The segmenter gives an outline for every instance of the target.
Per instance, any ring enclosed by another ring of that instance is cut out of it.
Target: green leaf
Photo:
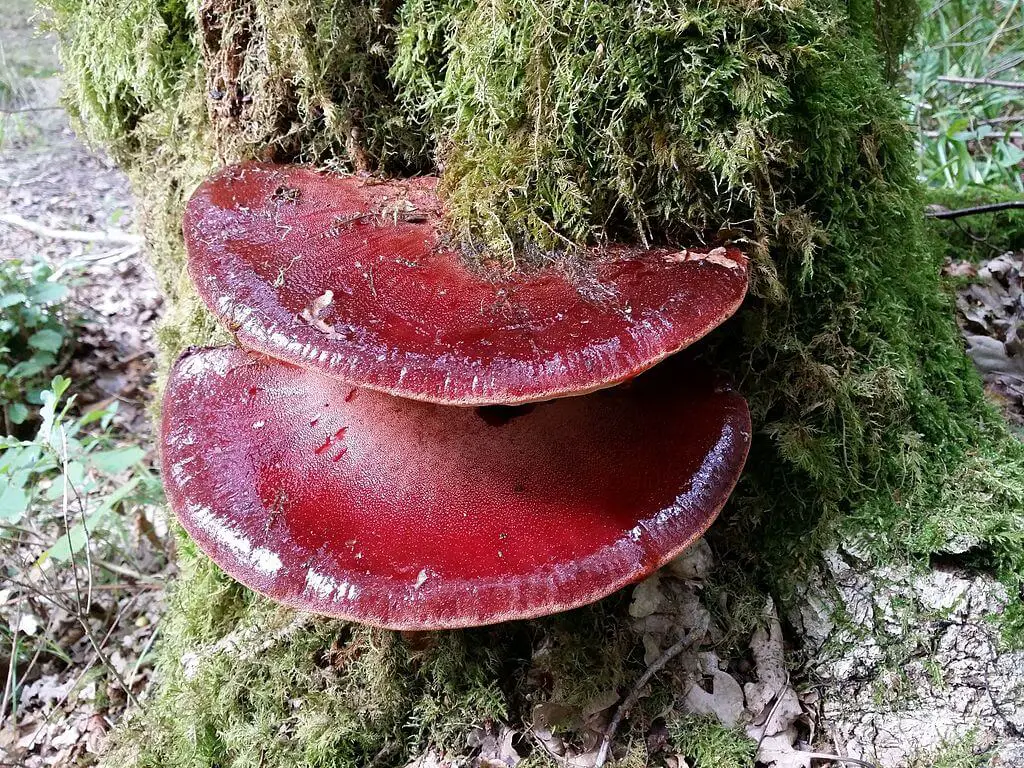
[[[26,302],[28,298],[26,294],[18,292],[8,294],[0,295],[0,308],[5,308]]]
[[[58,400],[62,397],[69,387],[71,383],[70,378],[64,376],[58,375],[51,380],[51,389]]]
[[[28,340],[29,345],[36,349],[55,353],[60,350],[64,340],[64,336],[60,333],[51,329],[43,329],[31,335]]]
[[[138,480],[133,480],[107,496],[102,505],[89,515],[84,522],[79,522],[63,535],[36,561],[36,565],[42,565],[47,559],[51,558],[59,562],[65,562],[87,545],[89,533],[105,520],[116,504],[131,494],[138,484]]]
[[[69,497],[73,498],[76,491],[80,495],[85,495],[90,490],[85,484],[85,468],[80,462],[72,461],[67,464],[67,475],[69,483],[68,491]],[[43,496],[48,500],[53,501],[63,497],[64,489],[64,473],[56,477]]]
[[[71,402],[65,405],[64,411],[57,413],[57,408],[63,395],[70,385],[70,379],[62,376],[55,376],[51,382],[51,390],[41,392],[40,397],[43,403],[40,413],[42,419],[42,423],[37,433],[37,439],[52,442],[54,424],[62,418]],[[58,447],[55,443],[54,448]]]
[[[88,461],[93,468],[106,475],[118,475],[141,460],[145,455],[145,451],[138,447],[128,447],[96,452],[89,455]]]
[[[39,352],[28,360],[23,361],[12,368],[8,375],[12,378],[26,379],[35,376],[44,371],[55,363],[55,359],[49,352]]]
[[[68,291],[67,287],[58,283],[50,282],[45,282],[34,285],[30,289],[31,297],[34,302],[40,304],[48,304],[57,302],[63,299],[66,295]]]
[[[79,419],[79,424],[84,427],[97,421],[103,420],[110,406],[106,408],[96,409],[88,411]]]
[[[17,523],[21,518],[27,509],[29,504],[30,498],[22,488],[12,483],[8,485],[3,491],[0,491],[0,520],[4,520],[11,523]]]
[[[88,542],[88,534],[101,520],[99,514],[94,514],[86,520],[86,525],[80,522],[76,524],[66,533],[61,535],[53,546],[41,555],[36,564],[41,565],[50,558],[58,562],[65,562],[71,559],[72,555],[82,550]]]
[[[11,423],[16,424],[22,424],[29,415],[29,410],[27,406],[22,403],[12,403],[7,410],[7,416]]]
[[[39,464],[42,457],[42,449],[35,443],[18,441],[14,438],[8,437],[0,442],[0,448],[6,448],[0,455],[0,472],[12,473]]]

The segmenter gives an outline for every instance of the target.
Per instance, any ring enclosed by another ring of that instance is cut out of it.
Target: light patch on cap
[[[344,581],[338,581],[327,575],[320,573],[311,567],[307,572],[305,583],[306,589],[311,591],[322,600],[331,599],[335,602],[346,600],[354,600],[360,593],[359,587]]]
[[[416,580],[414,584],[414,589],[419,589],[428,578],[428,573],[426,567],[419,572]]]
[[[199,378],[209,371],[221,377],[226,376],[229,366],[228,354],[217,354],[192,354],[182,358],[178,369],[180,373],[189,378]]]
[[[189,504],[189,511],[192,518],[201,528],[219,542],[233,551],[262,573],[272,575],[282,568],[283,564],[277,554],[263,547],[254,547],[248,537],[241,534],[229,525],[220,520],[209,507],[197,504]]]

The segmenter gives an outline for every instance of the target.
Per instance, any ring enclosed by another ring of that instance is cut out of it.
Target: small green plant
[[[0,438],[0,562],[8,599],[18,593],[26,610],[68,616],[80,623],[102,664],[131,698],[130,688],[107,662],[89,619],[95,589],[115,578],[143,579],[143,575],[125,564],[132,561],[134,525],[142,510],[161,504],[163,499],[158,473],[147,463],[144,449],[120,442],[112,427],[118,404],[73,416],[74,396],[66,397],[71,381],[59,375],[40,394],[40,425],[33,439],[25,441],[9,435]],[[15,657],[31,669],[42,653],[69,661],[66,650],[43,634],[29,637],[4,629]],[[17,715],[19,679],[29,673],[11,663],[5,688],[5,714]]]
[[[56,376],[49,389],[41,391],[41,424],[34,440],[22,440],[9,436],[0,439],[0,525],[17,525],[28,515],[37,514],[36,523],[57,522],[61,532],[35,562],[36,567],[44,565],[48,559],[65,563],[84,548],[92,531],[101,526],[108,543],[116,545],[117,522],[124,517],[116,514],[122,505],[159,503],[162,498],[159,479],[155,471],[143,463],[145,452],[141,447],[119,445],[111,432],[111,424],[117,409],[116,403],[76,418],[69,416],[75,397],[63,399],[71,382],[66,377]]]
[[[970,731],[960,737],[944,741],[936,748],[923,752],[912,758],[908,764],[908,768],[981,768],[991,765],[991,750],[979,747],[978,734],[974,731]]]
[[[991,83],[966,81],[1019,81],[1024,57],[1020,0],[935,0],[923,15],[915,50],[907,61],[909,97],[913,122],[918,127],[919,172],[927,185],[960,191],[987,186],[1024,191],[1024,151],[1021,147],[1021,134],[1024,129],[1024,112],[1021,108],[1021,91]]]
[[[4,434],[25,433],[19,426],[28,423],[42,403],[41,394],[58,364],[58,355],[67,346],[71,336],[70,323],[60,305],[67,293],[67,287],[54,281],[52,268],[45,264],[12,259],[0,262],[0,419]]]

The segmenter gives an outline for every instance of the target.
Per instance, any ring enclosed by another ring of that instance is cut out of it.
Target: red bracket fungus
[[[439,231],[440,215],[433,177],[391,181],[324,174],[308,168],[251,163],[226,168],[201,185],[187,205],[184,228],[191,275],[202,297],[244,346],[349,383],[398,396],[448,405],[518,404],[589,392],[627,380],[704,336],[735,312],[747,292],[746,258],[735,249],[681,251],[613,246],[591,260],[587,276],[572,280],[554,267],[515,276],[489,276],[466,267],[459,251],[445,245]]]
[[[388,181],[323,174],[307,168],[250,163],[225,169],[200,186],[187,206],[184,226],[191,275],[202,297],[248,351],[234,347],[190,350],[175,363],[165,392],[162,427],[164,484],[183,526],[214,560],[243,584],[294,607],[396,629],[457,628],[544,615],[592,602],[652,572],[703,534],[731,493],[750,447],[750,419],[744,399],[699,372],[672,364],[611,390],[710,332],[735,311],[747,291],[747,261],[737,250],[680,251],[613,246],[593,256],[581,278],[551,268],[505,276],[472,269],[441,237],[435,178]]]
[[[176,362],[165,392],[162,427],[164,480],[171,504],[192,536],[227,572],[246,585],[277,600],[302,609],[397,629],[455,628],[532,617],[589,603],[650,573],[695,540],[713,520],[737,481],[749,446],[750,422],[745,400],[698,373],[660,368],[625,387],[513,409],[450,408],[360,389],[311,371],[230,347],[190,350]]]

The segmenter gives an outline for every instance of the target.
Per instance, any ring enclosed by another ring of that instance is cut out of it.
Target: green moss
[[[244,589],[223,574],[182,535],[179,559],[183,568],[161,630],[160,693],[143,714],[129,721],[109,763],[143,766],[275,765],[364,766],[379,754],[388,759],[384,764],[400,763],[427,746],[443,752],[463,750],[469,726],[507,718],[507,694],[500,686],[516,679],[517,667],[498,654],[510,646],[492,641],[489,630],[431,635],[419,647],[395,633],[334,621],[302,617]]]
[[[684,756],[694,768],[753,768],[756,745],[739,729],[726,728],[709,716],[687,716],[668,722],[669,738],[674,753]]]
[[[900,97],[885,80],[891,47],[877,43],[879,24],[897,41],[909,4],[733,0],[640,3],[636,0],[410,0],[400,3],[311,0],[210,0],[197,4],[151,0],[52,0],[72,111],[90,138],[109,147],[133,178],[148,242],[170,307],[160,332],[165,364],[185,346],[229,339],[202,307],[185,273],[180,224],[183,204],[200,179],[222,162],[256,156],[407,174],[443,164],[452,228],[469,246],[533,264],[608,238],[741,243],[755,258],[752,292],[742,311],[703,347],[709,363],[727,371],[749,399],[756,429],[749,468],[710,539],[723,562],[720,611],[733,618],[729,642],[738,642],[763,590],[784,598],[839,530],[863,535],[880,559],[924,558],[954,538],[969,534],[1006,582],[1017,587],[1024,573],[1024,451],[989,408],[955,329],[951,299],[938,277],[943,255],[927,231]],[[333,765],[398,764],[424,746],[458,750],[467,726],[497,717],[519,722],[537,701],[562,698],[576,706],[637,676],[638,662],[620,600],[546,621],[447,635],[420,653],[393,635],[326,621],[311,622],[251,658],[214,653],[189,680],[180,661],[232,634],[289,626],[291,615],[230,582],[184,542],[183,573],[163,631],[160,691],[119,743],[137,765]],[[547,683],[525,680],[523,664],[547,647]]]
[[[978,734],[972,731],[957,739],[952,739],[945,742],[935,749],[926,751],[910,759],[908,763],[908,768],[982,768],[993,764],[992,750],[978,746]]]

